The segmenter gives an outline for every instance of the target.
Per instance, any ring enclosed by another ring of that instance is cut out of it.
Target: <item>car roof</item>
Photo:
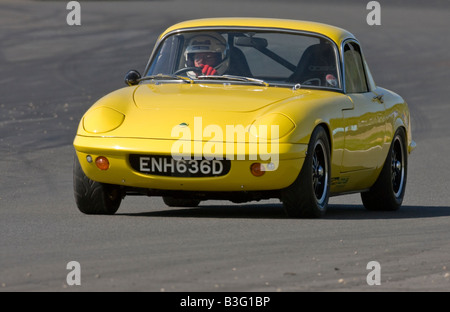
[[[242,17],[238,18],[209,18],[190,20],[178,23],[170,27],[161,34],[160,39],[170,32],[178,30],[207,27],[245,27],[266,28],[279,29],[310,32],[323,35],[331,39],[339,46],[345,39],[356,39],[353,34],[344,29],[326,24],[316,22],[285,19],[265,18],[247,18]]]

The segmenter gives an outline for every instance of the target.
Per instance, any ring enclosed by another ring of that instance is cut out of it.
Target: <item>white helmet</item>
[[[221,63],[227,58],[228,50],[227,43],[225,39],[221,35],[217,33],[207,33],[193,36],[189,42],[184,53],[187,66],[193,66],[192,57],[195,53],[203,53],[207,52],[220,54],[220,59],[219,63]]]

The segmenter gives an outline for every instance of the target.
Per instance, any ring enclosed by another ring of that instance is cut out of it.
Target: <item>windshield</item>
[[[272,85],[294,85],[299,84],[303,87],[341,89],[337,66],[337,59],[335,45],[326,39],[311,35],[288,33],[284,32],[236,30],[222,31],[198,31],[180,32],[167,36],[159,45],[146,73],[146,76],[167,75],[183,76],[194,80],[201,79],[207,79],[214,81],[228,80],[232,83],[253,83],[257,81]],[[252,79],[237,79],[237,77],[243,77]]]

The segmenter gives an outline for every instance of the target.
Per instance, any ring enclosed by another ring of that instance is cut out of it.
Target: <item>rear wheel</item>
[[[122,194],[121,190],[118,186],[96,182],[88,178],[84,173],[76,156],[75,155],[73,170],[73,181],[75,201],[79,210],[86,214],[113,215],[118,209],[122,200]]]
[[[328,206],[330,183],[330,146],[328,136],[324,128],[320,126],[313,131],[308,148],[307,155],[300,173],[298,177],[292,185],[282,191],[281,198],[285,211],[288,216],[297,218],[301,217],[305,218],[310,217],[320,217],[324,215]]]
[[[406,138],[405,131],[400,127],[396,132],[384,165],[379,177],[369,191],[361,193],[362,202],[367,210],[376,210],[393,211],[399,209],[403,201],[406,186],[407,174],[407,159]]]

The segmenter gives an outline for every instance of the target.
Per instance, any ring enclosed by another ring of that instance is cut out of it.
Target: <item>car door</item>
[[[354,41],[345,42],[343,53],[345,88],[346,94],[353,104],[353,108],[349,109],[343,110],[345,129],[345,145],[342,162],[341,173],[364,170],[374,170],[382,164],[382,150],[386,131],[383,99],[378,94],[374,93],[375,86],[363,58],[359,45]]]

